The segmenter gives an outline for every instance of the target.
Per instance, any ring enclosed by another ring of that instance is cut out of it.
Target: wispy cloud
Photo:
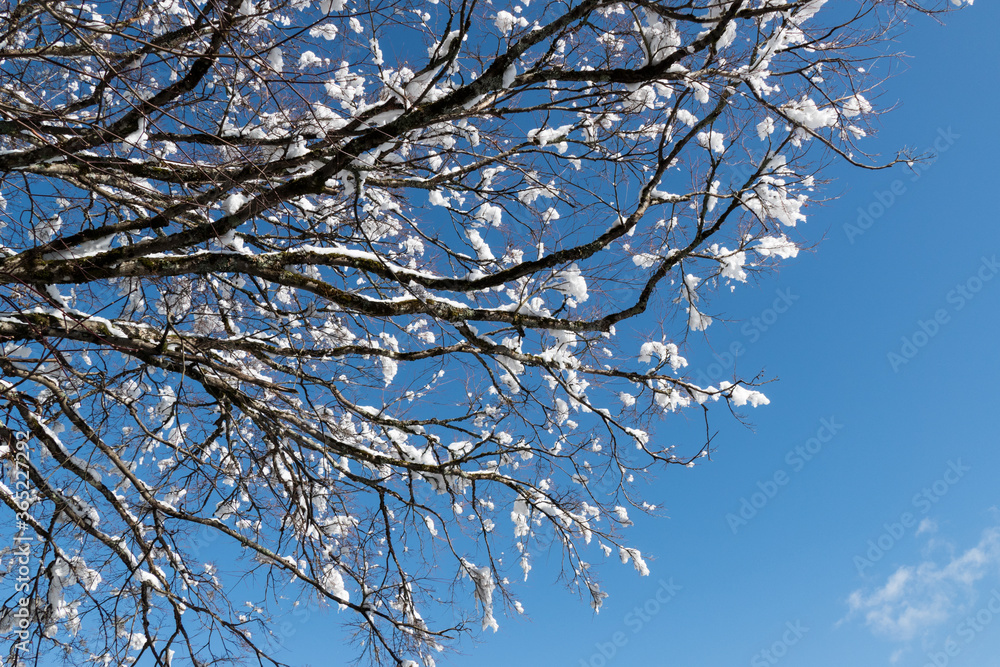
[[[978,545],[958,554],[954,547],[949,548],[948,561],[942,565],[932,560],[927,560],[916,565],[900,567],[888,577],[883,585],[870,592],[859,588],[848,596],[849,617],[862,615],[867,626],[876,634],[900,641],[908,641],[922,632],[945,622],[955,613],[974,602],[976,582],[1000,569],[1000,526],[984,530]]]
[[[924,533],[933,533],[937,532],[938,528],[937,523],[933,520],[929,518],[924,518],[920,523],[917,530],[915,534],[918,536]]]

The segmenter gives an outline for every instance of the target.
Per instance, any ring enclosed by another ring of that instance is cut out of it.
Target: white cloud
[[[915,535],[919,536],[924,533],[935,533],[938,528],[937,523],[933,520],[929,518],[924,518],[920,523],[916,532]]]
[[[866,625],[875,633],[895,640],[908,641],[922,632],[947,621],[950,616],[973,602],[975,594],[974,584],[1000,567],[1000,526],[984,530],[978,545],[956,555],[954,547],[948,547],[948,562],[942,566],[930,559],[913,566],[902,566],[889,576],[883,585],[870,593],[858,588],[847,599],[850,610],[849,616],[863,615]],[[932,532],[932,528],[922,522],[920,532]]]

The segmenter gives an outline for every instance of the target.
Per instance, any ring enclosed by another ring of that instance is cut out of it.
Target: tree
[[[540,2],[507,5],[469,0],[229,0],[104,3],[27,1],[5,5],[0,57],[0,204],[3,208],[0,337],[4,525],[10,529],[1,630],[11,639],[11,659],[64,654],[73,664],[215,664],[240,655],[271,663],[280,635],[271,615],[307,598],[338,605],[364,653],[383,664],[425,664],[471,621],[496,629],[501,608],[521,610],[508,577],[527,577],[538,549],[560,549],[567,581],[599,607],[604,596],[590,563],[613,554],[646,575],[642,553],[621,540],[631,511],[654,511],[635,483],[668,465],[689,465],[709,452],[711,437],[678,451],[649,435],[653,417],[676,411],[768,403],[751,378],[698,387],[685,373],[686,337],[711,325],[708,295],[797,254],[801,239],[789,238],[820,182],[818,165],[830,158],[873,170],[913,159],[905,153],[880,164],[862,148],[892,56],[885,45],[908,12],[947,8],[870,0],[829,8],[824,1]],[[643,314],[644,338],[616,334],[616,324]]]

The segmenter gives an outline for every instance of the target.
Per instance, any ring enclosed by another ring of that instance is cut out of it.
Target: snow
[[[689,127],[694,127],[698,123],[699,119],[692,113],[686,109],[677,109],[676,115],[677,119]]]
[[[639,363],[651,364],[654,355],[660,359],[661,363],[668,363],[671,367],[675,371],[682,367],[687,366],[688,362],[685,358],[678,355],[678,348],[676,344],[672,343],[665,343],[654,341],[650,341],[642,344],[638,358]]]
[[[214,517],[221,521],[225,521],[231,517],[236,515],[239,506],[237,502],[225,501],[225,500],[218,503],[213,514]]]
[[[56,236],[63,226],[63,220],[58,213],[36,223],[33,230],[33,235],[38,242],[43,243],[47,243]]]
[[[384,356],[379,356],[382,368],[385,386],[389,386],[396,375],[398,371],[398,362],[394,359]]]
[[[306,69],[311,67],[322,66],[324,61],[311,50],[305,50],[300,56],[298,64],[299,69]]]
[[[495,258],[488,244],[482,238],[479,232],[474,229],[466,229],[465,233],[477,256],[480,261],[493,261]]]
[[[465,456],[472,452],[474,448],[473,442],[463,440],[454,442],[447,447],[454,458],[460,458]]]
[[[528,21],[522,16],[515,17],[514,15],[506,11],[499,11],[495,18],[494,23],[498,30],[505,35],[510,33],[515,26],[523,28],[528,26]]]
[[[712,181],[709,190],[710,195],[706,199],[706,211],[709,213],[713,212],[717,204],[718,200],[717,193],[719,192],[719,188],[721,184],[720,180],[717,179]]]
[[[707,132],[699,132],[696,136],[696,141],[703,147],[709,149],[713,152],[721,154],[725,151],[724,136],[721,132],[714,131]]]
[[[581,271],[575,262],[563,270],[556,273],[553,278],[557,281],[553,287],[558,291],[573,299],[577,302],[585,302],[588,298],[588,290],[586,281]]]
[[[348,602],[350,598],[349,592],[346,588],[344,578],[338,567],[330,562],[324,566],[322,575],[319,579],[320,585],[331,595],[341,602],[340,607],[341,610],[348,608],[344,603]]]
[[[504,90],[510,88],[514,81],[517,75],[516,63],[512,63],[504,72],[502,78],[501,86]]]
[[[844,101],[841,107],[841,112],[845,117],[852,118],[862,114],[866,114],[871,112],[873,107],[862,94],[855,94]]]
[[[673,21],[661,21],[655,13],[649,10],[645,10],[644,17],[648,25],[639,27],[642,39],[641,44],[645,57],[640,66],[660,63],[666,58],[675,52],[677,48],[681,43],[681,37]]]
[[[325,23],[317,26],[312,27],[309,31],[310,36],[315,37],[323,37],[326,41],[331,41],[335,39],[338,33],[338,29],[337,26],[329,23]]]
[[[152,573],[142,569],[138,569],[135,574],[141,583],[147,584],[156,590],[162,590],[160,580]]]
[[[427,49],[427,54],[429,58],[442,57],[446,54],[451,47],[451,43],[462,33],[458,30],[452,30],[443,39]],[[465,41],[468,37],[468,35],[463,35],[462,40]]]
[[[276,73],[282,73],[284,65],[283,54],[281,47],[274,47],[268,52],[267,57],[268,63],[274,71]]]
[[[632,257],[632,260],[634,264],[639,267],[648,269],[656,265],[661,259],[659,256],[649,253],[639,253]]]
[[[475,587],[475,599],[480,604],[483,613],[482,624],[482,630],[489,628],[496,632],[499,626],[493,615],[493,593],[496,587],[493,571],[487,567],[480,568],[463,557],[461,561],[463,574],[472,580]]]
[[[136,130],[131,133],[123,139],[124,143],[130,144],[139,148],[143,148],[147,142],[148,138],[147,130],[147,121],[145,117],[140,117]]]
[[[232,229],[218,239],[219,245],[238,253],[245,253],[249,254],[250,251],[246,248],[242,237],[238,236],[234,228]]]
[[[802,211],[808,199],[807,195],[794,193],[783,177],[793,175],[786,165],[788,160],[782,155],[773,155],[764,166],[765,174],[760,178],[749,195],[745,195],[742,202],[744,207],[751,211],[761,219],[774,218],[787,226],[794,226],[799,222],[805,221],[806,217]],[[809,183],[805,178],[802,185],[808,187]]]
[[[688,327],[693,331],[704,331],[709,327],[713,320],[713,319],[700,311],[693,304],[689,304],[687,310],[689,315],[688,320]]]
[[[763,393],[755,390],[750,390],[740,384],[734,385],[726,380],[719,383],[719,390],[725,393],[728,389],[728,394],[736,406],[743,406],[749,403],[752,407],[757,407],[761,405],[767,405],[771,402]]]
[[[637,449],[643,450],[646,446],[650,438],[649,434],[645,431],[626,426],[625,431],[632,436],[635,442]]]
[[[688,314],[688,326],[691,331],[703,331],[709,327],[713,319],[700,311],[694,304],[697,299],[696,287],[702,280],[693,274],[686,274],[684,278],[684,285],[681,289],[681,297],[688,302],[687,310]]]
[[[775,129],[775,124],[773,118],[769,116],[759,123],[757,124],[756,129],[759,139],[763,140],[773,133]]]
[[[753,246],[753,250],[762,256],[776,256],[783,259],[793,258],[797,256],[799,250],[796,244],[783,235],[778,236],[769,236],[758,239],[757,245]]]
[[[744,205],[758,215],[761,219],[774,218],[786,226],[795,226],[798,222],[806,221],[806,216],[801,211],[806,201],[805,194],[793,197],[783,185],[765,177],[754,189],[754,196],[744,200]],[[771,187],[775,184],[779,187]]]
[[[475,215],[476,219],[480,220],[487,225],[495,227],[500,227],[502,223],[502,219],[503,209],[499,207],[488,203],[483,203],[478,209]]]
[[[556,128],[538,128],[530,130],[527,134],[528,140],[543,147],[547,145],[555,143],[560,154],[564,154],[568,149],[568,145],[564,140],[573,128],[573,125],[564,125]]]
[[[544,185],[534,185],[525,189],[520,191],[517,195],[519,201],[524,204],[528,205],[532,204],[540,198],[545,198],[549,199],[558,197],[560,193],[559,189],[554,185],[554,181]]]
[[[620,559],[623,564],[627,564],[632,559],[636,571],[642,576],[649,576],[649,569],[641,555],[641,553],[638,549],[626,547],[621,547],[619,551]]]
[[[449,198],[444,195],[443,191],[439,190],[431,190],[428,195],[430,205],[446,207],[450,205]]]
[[[239,193],[235,193],[231,195],[223,202],[222,207],[228,216],[237,212],[247,201],[246,197]]]
[[[801,23],[811,18],[826,4],[827,0],[809,0],[795,13],[794,18],[796,22]]]
[[[246,452],[263,451],[264,477],[243,483],[231,468],[219,471],[220,493],[185,498],[170,445],[196,445],[216,418],[185,368],[116,384],[112,410],[139,412],[142,424],[189,420],[190,432],[135,429],[120,437],[130,443],[153,442],[136,465],[166,480],[154,492],[170,505],[220,518],[249,534],[279,525],[253,511],[262,484],[292,480],[297,466],[314,474],[315,486],[288,484],[288,502],[316,516],[289,528],[330,548],[317,563],[274,557],[317,580],[341,601],[371,602],[371,614],[408,613],[362,583],[378,581],[390,554],[369,535],[371,517],[347,503],[332,517],[333,507],[368,479],[406,493],[412,480],[427,481],[441,497],[414,483],[421,508],[404,516],[402,496],[385,496],[397,526],[417,524],[413,541],[398,532],[400,558],[418,559],[453,528],[452,506],[473,533],[498,523],[505,542],[494,551],[456,541],[486,627],[497,628],[493,607],[515,558],[527,577],[536,537],[549,537],[548,520],[584,542],[593,532],[613,556],[618,542],[599,533],[628,522],[626,487],[595,498],[584,485],[629,478],[670,443],[639,428],[652,413],[723,399],[735,406],[767,405],[765,395],[739,383],[701,390],[679,377],[687,363],[674,341],[709,327],[718,304],[707,295],[800,250],[782,231],[805,220],[809,184],[798,170],[814,163],[790,147],[787,162],[767,150],[826,127],[822,139],[839,148],[868,126],[872,78],[852,80],[849,66],[809,67],[827,45],[799,29],[824,3],[771,0],[745,4],[746,16],[723,32],[717,17],[734,3],[701,3],[682,11],[600,4],[586,30],[545,33],[525,17],[550,20],[552,5],[487,3],[469,24],[448,23],[446,7],[417,3],[386,15],[387,24],[345,0],[291,0],[302,16],[274,14],[274,24],[244,40],[248,58],[232,58],[189,101],[205,109],[155,120],[164,135],[190,121],[190,131],[216,131],[234,145],[216,147],[179,141],[170,162],[152,151],[134,169],[177,166],[171,182],[150,184],[162,198],[196,196],[212,187],[174,182],[203,159],[204,172],[251,172],[255,161],[301,156],[294,170],[271,165],[243,182],[222,182],[203,206],[172,220],[167,239],[155,230],[109,236],[45,255],[46,261],[89,257],[137,243],[167,248],[176,229],[211,229],[211,221],[248,210],[247,200],[265,192],[268,208],[235,228],[204,232],[197,245],[156,254],[178,264],[256,265],[274,272],[253,278],[221,269],[190,281],[134,279],[152,302],[161,283],[192,297],[193,305],[171,315],[178,334],[198,333],[189,346],[164,338],[162,352],[249,398],[234,437],[250,448],[226,456],[247,465]],[[599,317],[629,307],[658,266],[665,272],[643,316],[656,330],[604,342]],[[39,240],[88,228],[78,192],[65,208],[44,199],[36,215]],[[629,86],[609,83],[601,68],[663,64],[659,79]],[[257,378],[270,350],[276,350],[270,371],[288,394],[225,376],[225,365]],[[153,341],[158,328],[108,321],[113,348],[129,337]],[[162,52],[165,63],[134,69],[132,81],[142,95],[177,54]],[[279,416],[270,438],[253,427],[253,401]],[[517,98],[498,87],[574,71]],[[688,247],[699,222],[709,226],[734,208],[726,227]],[[128,370],[93,350],[85,373]],[[650,573],[639,551],[622,546],[617,556],[644,575]],[[676,50],[715,26],[718,36],[700,52]],[[477,350],[456,328],[469,327],[499,350]],[[94,458],[82,435],[62,433],[69,449]],[[126,147],[101,149],[101,164],[139,154]],[[492,516],[476,516],[490,484],[498,489]],[[94,303],[95,293],[73,284],[79,296],[58,296],[63,303]],[[739,190],[762,156],[765,174],[746,193]],[[301,459],[281,466],[268,458],[276,451],[301,453]],[[155,192],[128,205],[163,210]],[[229,125],[209,124],[211,109],[227,109]],[[422,641],[420,624],[408,620],[409,640]],[[128,112],[120,101],[111,99],[109,118]],[[454,63],[443,58],[469,32]],[[265,0],[246,0],[246,6],[270,13]],[[532,107],[518,119],[508,113],[511,106]],[[448,381],[435,384],[438,368],[449,368]],[[593,517],[580,497],[602,505]],[[419,598],[437,600],[432,581]],[[154,584],[155,575],[139,569],[134,576]],[[303,290],[292,286],[296,277],[313,282]],[[550,318],[543,328],[531,327],[531,318]],[[407,590],[393,574],[385,585]],[[143,142],[144,125],[127,139]],[[585,566],[570,577],[586,582]],[[32,108],[45,108],[30,89]],[[621,451],[623,468],[609,458]]]
[[[686,80],[686,84],[693,90],[696,100],[700,103],[705,104],[709,102],[710,96],[710,88],[708,84],[700,81]]]
[[[612,511],[614,512],[618,521],[625,525],[630,525],[631,521],[629,520],[627,508],[620,506],[615,506]]]
[[[747,274],[743,267],[746,262],[746,253],[742,251],[732,251],[724,247],[713,245],[710,249],[718,260],[721,266],[721,271],[720,276],[729,280],[734,280],[740,282],[746,282]]]
[[[737,21],[732,21],[727,23],[722,35],[716,42],[716,48],[720,50],[728,47],[735,41],[737,34]]]
[[[105,252],[110,249],[116,235],[109,235],[90,241],[84,242],[64,250],[59,250],[43,255],[43,260],[65,260],[76,259],[93,256]]]
[[[780,108],[785,116],[794,123],[811,130],[821,129],[836,124],[838,117],[836,109],[831,107],[820,109],[811,98],[806,98],[800,101],[784,105]]]

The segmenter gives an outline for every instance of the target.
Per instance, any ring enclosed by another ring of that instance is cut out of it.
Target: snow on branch
[[[870,169],[887,166],[864,152],[879,110],[872,58],[886,57],[895,12],[917,7],[865,0],[853,20],[831,12],[822,1],[657,3],[584,0],[568,4],[431,2],[420,6],[362,0],[99,3],[20,3],[3,14],[0,139],[0,456],[6,473],[0,500],[11,515],[30,505],[21,527],[34,546],[26,613],[35,631],[23,646],[35,662],[209,664],[217,647],[276,666],[282,641],[276,630],[294,600],[330,608],[373,664],[430,666],[474,616],[480,628],[497,630],[505,614],[524,611],[514,582],[537,576],[542,549],[560,551],[564,580],[599,608],[607,594],[597,582],[598,563],[617,559],[646,576],[655,565],[626,539],[630,512],[655,512],[642,479],[696,464],[710,443],[663,444],[657,424],[673,412],[768,405],[751,377],[701,387],[691,380],[703,356],[692,342],[718,329],[717,290],[752,290],[752,277],[798,255],[825,165],[835,158]],[[14,629],[14,607],[0,608],[0,632]]]

